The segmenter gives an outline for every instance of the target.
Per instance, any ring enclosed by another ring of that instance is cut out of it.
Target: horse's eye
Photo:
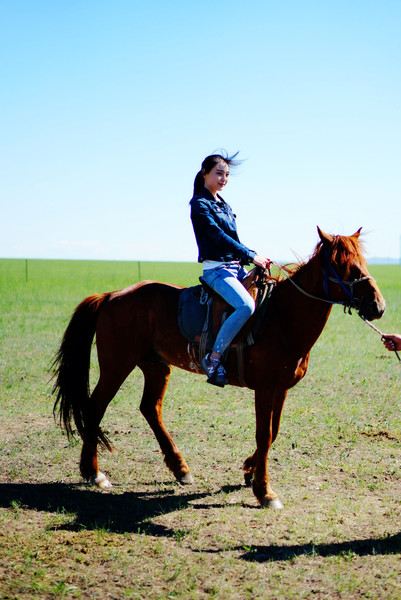
[[[353,281],[360,278],[361,274],[361,272],[359,268],[355,266],[352,266],[350,270],[350,275],[349,279],[352,281]]]

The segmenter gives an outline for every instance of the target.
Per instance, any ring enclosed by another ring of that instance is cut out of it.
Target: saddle
[[[188,352],[192,360],[199,366],[205,354],[211,350],[218,331],[224,321],[234,309],[229,305],[204,282],[200,276],[201,285],[185,288],[180,292],[178,312],[178,323],[181,333],[188,341]],[[228,351],[233,348],[237,353],[238,361],[242,360],[242,353],[244,348],[254,344],[258,329],[266,309],[268,300],[276,282],[271,280],[263,269],[255,266],[242,281],[243,285],[254,299],[256,308],[254,314],[232,343]]]

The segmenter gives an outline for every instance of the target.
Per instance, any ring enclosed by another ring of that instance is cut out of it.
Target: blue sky
[[[0,1],[0,203],[0,257],[10,257],[145,260],[196,260],[196,249],[188,212],[193,180],[204,156],[221,148],[240,154],[244,161],[233,175],[224,195],[237,213],[240,239],[257,252],[281,261],[310,255],[317,240],[316,225],[332,233],[350,233],[363,226],[368,257],[399,257],[401,234],[401,3],[397,0],[275,1],[185,1],[4,0]]]

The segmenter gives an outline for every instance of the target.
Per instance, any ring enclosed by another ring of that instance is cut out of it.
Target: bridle
[[[328,252],[325,248],[323,251],[323,289],[325,297],[316,296],[308,292],[296,283],[291,275],[291,271],[285,267],[278,264],[273,261],[271,262],[280,272],[284,272],[288,281],[300,292],[307,297],[319,301],[327,303],[331,305],[340,305],[344,306],[344,311],[351,315],[351,308],[358,310],[358,314],[364,323],[381,336],[382,342],[384,338],[384,333],[364,317],[360,311],[362,300],[355,295],[354,289],[356,285],[364,281],[374,278],[369,275],[353,279],[349,281],[344,279],[340,276],[330,260]],[[330,298],[329,293],[329,282],[338,284],[346,297],[344,300],[335,300]],[[394,351],[399,362],[401,363],[401,357],[395,349]]]
[[[355,286],[360,283],[374,278],[369,275],[363,276],[349,280],[345,280],[340,276],[330,260],[327,250],[323,248],[323,288],[325,295],[325,300],[329,301],[333,304],[339,304],[344,306],[344,312],[348,310],[348,313],[352,315],[351,310],[353,308],[358,310],[361,307],[362,299],[355,295]],[[345,300],[334,301],[329,298],[329,283],[331,282],[339,285],[345,296]]]
[[[330,259],[328,251],[324,248],[322,251],[323,255],[323,287],[324,297],[314,295],[305,290],[294,281],[293,277],[290,276],[290,271],[274,262],[271,263],[281,271],[285,273],[289,282],[300,292],[307,297],[319,301],[334,305],[340,305],[344,306],[344,311],[352,314],[351,309],[360,310],[362,299],[357,296],[355,292],[355,286],[361,282],[374,278],[369,275],[363,276],[349,280],[345,280],[340,276]],[[329,284],[331,283],[339,285],[344,294],[345,299],[337,300],[330,298]]]

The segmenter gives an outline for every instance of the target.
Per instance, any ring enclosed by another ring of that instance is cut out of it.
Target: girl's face
[[[213,168],[210,172],[204,175],[205,187],[214,195],[215,195],[224,188],[228,180],[229,174],[229,166],[223,161],[219,161]]]

